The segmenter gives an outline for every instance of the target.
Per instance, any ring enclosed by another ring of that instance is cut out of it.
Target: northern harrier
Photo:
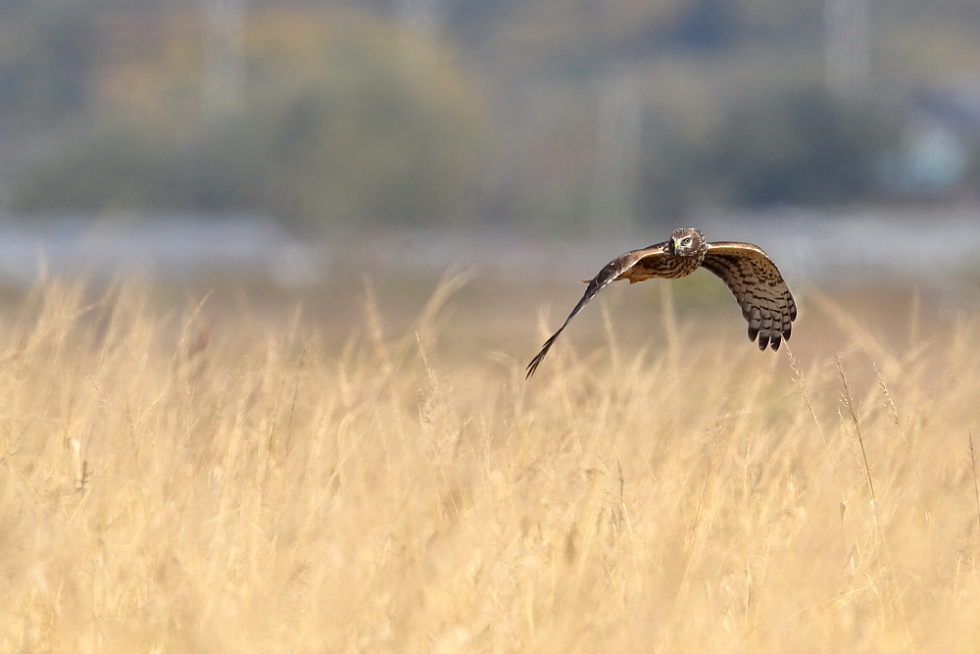
[[[632,283],[652,278],[677,279],[688,275],[701,266],[722,279],[732,292],[748,324],[748,338],[754,341],[757,337],[760,351],[770,346],[775,352],[783,339],[789,340],[793,321],[797,316],[796,304],[778,269],[761,248],[753,244],[736,242],[706,242],[698,229],[680,228],[673,231],[668,241],[625,253],[609,263],[590,281],[584,294],[562,325],[545,343],[527,367],[527,379],[533,374],[559,335],[573,318],[598,292],[612,281],[627,279]]]

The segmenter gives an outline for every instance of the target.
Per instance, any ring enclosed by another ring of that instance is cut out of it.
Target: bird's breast
[[[698,257],[664,256],[642,260],[620,277],[628,279],[633,283],[653,278],[676,279],[689,275],[700,266],[702,260]]]
[[[671,279],[677,279],[688,275],[694,272],[701,264],[701,260],[696,257],[671,256],[663,259],[663,271],[662,276]]]

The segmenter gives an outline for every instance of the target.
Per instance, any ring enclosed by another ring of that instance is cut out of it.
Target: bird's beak
[[[676,253],[676,252],[678,248],[678,244],[677,239],[671,239],[670,249],[670,253],[672,254]]]

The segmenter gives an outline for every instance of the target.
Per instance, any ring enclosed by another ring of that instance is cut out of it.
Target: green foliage
[[[878,166],[884,153],[896,145],[899,134],[894,116],[869,103],[839,99],[818,88],[808,87],[771,94],[754,96],[732,106],[707,138],[698,141],[681,136],[685,132],[660,124],[646,143],[641,174],[641,205],[646,216],[674,216],[697,204],[756,206],[779,204],[835,204],[863,199],[875,193]]]
[[[673,222],[689,210],[706,192],[706,187],[711,177],[707,155],[702,146],[690,138],[685,138],[680,130],[675,130],[669,121],[656,121],[655,125],[647,129],[641,160],[639,175],[639,189],[637,201],[638,214],[653,222]]]
[[[191,204],[206,209],[237,207],[257,208],[305,225],[326,222],[430,224],[458,219],[461,201],[474,173],[481,124],[463,106],[431,103],[402,71],[391,69],[339,80],[309,80],[281,97],[273,97],[231,117],[186,153],[189,174],[181,182],[190,192]]]
[[[314,226],[325,223],[369,223],[431,224],[459,219],[463,198],[476,172],[484,126],[475,92],[462,82],[462,75],[445,52],[422,40],[392,44],[371,32],[363,35],[345,34],[343,48],[323,53],[322,58],[284,73],[273,66],[253,72],[248,99],[240,109],[189,125],[176,125],[169,134],[158,119],[117,119],[28,171],[15,182],[11,194],[15,209],[32,212],[156,208],[263,211],[297,224]]]
[[[15,179],[10,192],[12,208],[22,211],[94,211],[148,207],[181,207],[180,196],[173,193],[172,177],[176,158],[173,146],[162,138],[151,136],[138,125],[120,124],[99,128]]]
[[[494,223],[577,230],[596,221],[597,113],[595,94],[606,74],[624,64],[636,73],[638,101],[647,104],[637,210],[653,220],[681,215],[700,206],[843,203],[873,197],[876,164],[895,138],[895,126],[871,105],[845,103],[799,81],[822,76],[823,3],[778,0],[457,0],[443,5],[436,37],[410,33],[388,0],[318,0],[296,3],[248,1],[241,43],[248,69],[246,102],[222,115],[202,111],[213,51],[200,0],[10,0],[0,4],[0,142],[14,144],[2,152],[3,209],[38,212],[168,209],[192,211],[262,211],[298,224],[349,223],[432,225],[478,216]],[[874,10],[872,54],[874,77],[868,98],[896,100],[908,90],[951,77],[949,71],[975,70],[980,59],[972,29],[978,11],[975,0],[900,1]],[[447,42],[458,43],[479,64],[466,71],[450,54]],[[492,110],[475,89],[476,71],[492,90]]]
[[[713,168],[728,197],[738,205],[760,205],[778,203],[838,203],[856,200],[872,192],[876,181],[876,169],[884,152],[896,142],[897,131],[883,113],[866,104],[838,99],[819,89],[810,88],[783,93],[772,98],[754,98],[735,108],[726,118],[713,153]]]
[[[94,34],[92,16],[86,12],[87,2],[65,3],[61,6],[46,6],[39,10],[30,11],[19,3],[12,2],[0,10],[0,119],[12,118],[19,122],[39,122],[60,118],[83,107],[86,77],[92,67],[91,44]]]

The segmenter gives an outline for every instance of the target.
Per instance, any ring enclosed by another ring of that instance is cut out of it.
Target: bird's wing
[[[750,340],[758,340],[759,347],[763,350],[769,345],[776,351],[783,339],[789,340],[792,329],[792,322],[797,316],[797,308],[793,296],[774,263],[769,258],[762,249],[752,244],[735,242],[708,242],[708,250],[701,266],[721,278],[733,293],[745,319],[749,322],[748,335]]]
[[[582,297],[573,309],[559,329],[545,342],[540,350],[527,367],[526,379],[532,375],[559,335],[568,324],[599,291],[613,281],[620,279],[630,279],[631,283],[655,276],[647,271],[647,267],[643,266],[641,271],[641,263],[647,260],[652,260],[663,258],[666,253],[667,242],[628,252],[616,258],[603,267],[595,277],[588,282],[588,286]],[[649,269],[654,270],[655,266]]]

